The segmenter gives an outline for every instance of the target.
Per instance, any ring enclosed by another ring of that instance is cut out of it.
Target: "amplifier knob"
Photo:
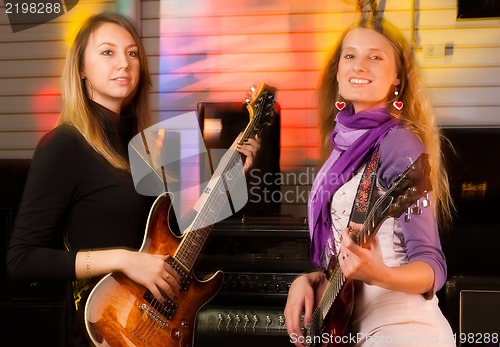
[[[266,317],[266,322],[265,331],[268,332],[269,327],[272,323],[273,322],[271,317],[268,314]]]
[[[226,331],[229,331],[229,327],[230,323],[232,320],[231,316],[229,315],[231,314],[227,314],[226,317],[227,318]]]
[[[285,319],[284,315],[282,315],[280,314],[278,318],[279,324],[278,331],[281,332],[281,329],[284,327],[285,323]]]
[[[240,316],[238,315],[240,314],[236,314],[235,317],[235,329],[236,333],[238,330],[238,326],[241,320]]]
[[[258,318],[257,315],[253,315],[252,319],[253,323],[252,331],[255,332],[255,328],[258,322]]]
[[[219,313],[217,317],[218,317],[218,321],[217,330],[220,331],[220,327],[222,322],[223,322],[224,318],[223,318],[222,314]]]
[[[275,285],[276,291],[277,292],[281,292],[282,291],[282,287],[281,284],[277,284]]]

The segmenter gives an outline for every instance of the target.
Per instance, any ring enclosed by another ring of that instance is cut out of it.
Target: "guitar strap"
[[[373,193],[375,190],[377,174],[380,162],[380,155],[377,149],[366,166],[359,184],[349,219],[348,227],[351,222],[358,224],[363,224],[373,203],[374,197]]]

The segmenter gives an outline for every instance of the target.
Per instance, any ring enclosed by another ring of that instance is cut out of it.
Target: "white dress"
[[[438,298],[434,295],[431,300],[426,300],[424,296],[393,291],[362,283],[358,283],[356,288],[355,305],[353,314],[351,318],[352,334],[356,334],[357,346],[396,346],[400,347],[411,346],[456,346],[453,336],[452,329],[438,306]],[[331,206],[335,249],[340,249],[340,234],[347,224],[354,199],[364,168],[361,168],[354,178],[341,187],[333,196]],[[406,249],[399,219],[389,218],[382,225],[377,234],[382,249],[384,264],[393,267],[408,263]]]

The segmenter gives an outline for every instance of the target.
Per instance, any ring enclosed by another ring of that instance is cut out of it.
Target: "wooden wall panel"
[[[153,81],[152,97],[155,115],[162,120],[195,109],[198,101],[231,101],[242,100],[250,86],[264,81],[279,87],[278,98],[282,112],[281,168],[283,172],[299,173],[315,167],[318,163],[319,141],[315,92],[323,64],[342,31],[357,18],[353,0],[325,1],[285,0],[254,1],[234,0],[168,0],[144,0],[140,3],[141,31],[147,50]],[[402,30],[407,39],[415,38],[415,53],[432,100],[439,124],[446,126],[500,126],[500,61],[500,19],[457,20],[457,0],[386,0],[384,16]],[[75,20],[76,12],[30,30],[12,34],[3,10],[0,16],[0,152],[0,157],[28,157],[40,134],[50,129],[60,109],[59,80],[66,52],[67,32]],[[80,1],[79,10],[85,13],[114,7],[114,1],[89,1]],[[305,204],[298,202],[283,209],[298,214],[305,214]],[[282,188],[288,191],[294,185]]]
[[[41,137],[54,126],[61,108],[60,79],[70,38],[75,32],[76,24],[91,14],[116,8],[113,0],[80,0],[76,7],[70,11],[51,21],[23,31],[12,32],[4,4],[0,5],[0,158],[31,158],[34,148]]]

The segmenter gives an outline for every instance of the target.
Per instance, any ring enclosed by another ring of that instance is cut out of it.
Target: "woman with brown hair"
[[[152,124],[149,96],[151,83],[146,54],[138,32],[130,20],[118,14],[106,13],[90,17],[80,29],[68,54],[63,76],[63,110],[55,128],[43,137],[35,151],[8,250],[8,269],[12,279],[73,281],[76,314],[72,333],[74,345],[88,345],[83,318],[84,299],[101,276],[113,272],[120,272],[148,289],[156,299],[163,303],[165,295],[174,301],[179,290],[179,276],[166,261],[169,255],[155,255],[137,251],[143,240],[147,218],[153,199],[136,193],[127,154],[127,146],[132,137]],[[259,146],[258,140],[250,139],[238,150],[247,156],[246,166],[250,166],[254,155]]]

